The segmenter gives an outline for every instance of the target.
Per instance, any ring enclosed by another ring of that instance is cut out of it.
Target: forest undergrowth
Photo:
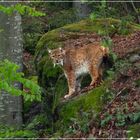
[[[120,60],[119,62],[114,64],[117,70],[117,74],[114,79],[111,83],[111,89],[113,94],[113,98],[112,99],[104,108],[100,113],[99,115],[100,121],[95,122],[95,120],[91,120],[90,123],[89,127],[89,131],[85,133],[78,131],[70,136],[71,138],[88,137],[96,137],[100,138],[105,137],[111,138],[118,137],[125,138],[127,137],[127,133],[129,133],[127,130],[129,125],[135,124],[139,122],[140,118],[140,93],[139,95],[140,87],[140,59],[137,57],[135,60],[135,55],[133,59],[130,54],[135,53],[139,48],[140,36],[140,32],[138,31],[129,36],[114,35],[112,39],[113,43],[113,52],[118,55],[117,56]],[[81,47],[86,44],[90,42],[99,41],[101,40],[100,36],[95,34],[83,34],[81,33],[80,37],[78,39],[72,38],[74,39],[69,39],[65,42],[65,46],[73,47],[76,46]],[[33,56],[28,52],[24,52],[24,62],[28,68],[27,69],[31,70],[30,67],[32,67]],[[65,38],[63,34],[61,35]],[[126,60],[131,60],[129,61]],[[66,137],[68,136],[63,136]]]

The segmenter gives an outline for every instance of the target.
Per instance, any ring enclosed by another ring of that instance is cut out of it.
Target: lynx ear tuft
[[[59,50],[62,51],[62,48],[60,46]]]
[[[49,54],[50,52],[51,54],[51,49],[47,49]]]
[[[66,50],[60,47],[59,50],[63,53],[61,54],[65,54],[66,51],[64,51]]]

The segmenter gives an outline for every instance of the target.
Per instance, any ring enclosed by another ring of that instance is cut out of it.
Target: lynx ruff
[[[95,44],[89,44],[82,47],[76,48],[77,47],[69,48],[64,48],[66,49],[59,48],[51,50],[48,49],[49,55],[53,62],[55,67],[56,64],[61,66],[63,70],[68,83],[69,92],[68,94],[64,96],[64,98],[68,98],[69,97],[76,92],[80,90],[81,83],[81,80],[79,80],[79,76],[89,73],[92,79],[90,85],[94,85],[99,77],[102,76],[102,69],[101,65],[103,58],[103,57],[107,55],[109,50],[103,46],[102,47],[99,43]]]

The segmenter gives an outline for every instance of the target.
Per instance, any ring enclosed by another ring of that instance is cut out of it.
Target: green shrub
[[[47,120],[47,116],[44,114],[38,114],[40,115],[36,115],[31,122],[27,124],[26,129],[29,130],[36,130],[40,131],[45,128],[48,122]]]
[[[20,72],[20,67],[16,64],[7,60],[3,60],[5,61],[0,61],[0,91],[4,90],[4,91],[8,92],[8,93],[13,95],[18,96],[22,95],[24,97],[25,101],[29,100],[32,101],[34,100],[41,101],[41,90],[40,86],[35,83],[32,81],[24,78],[24,73]],[[24,90],[24,91],[15,86],[15,83],[18,83],[23,84]]]
[[[25,129],[21,130],[18,130],[12,127],[4,126],[0,126],[0,138],[34,138],[38,137],[38,136],[37,132],[28,130],[23,130]]]
[[[16,10],[19,14],[23,15],[34,16],[38,17],[39,16],[44,16],[45,14],[41,12],[35,10],[35,9],[25,5],[19,4],[15,4],[17,5],[14,5],[6,7],[2,5],[0,5],[0,11],[1,11],[6,14],[9,15],[13,14]]]

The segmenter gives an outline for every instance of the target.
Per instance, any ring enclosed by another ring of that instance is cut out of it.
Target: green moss
[[[108,34],[109,34],[113,32],[113,30],[115,30],[117,29],[113,27],[117,26],[116,27],[118,26],[118,28],[121,23],[121,21],[116,19],[108,18],[104,19],[88,20],[90,19],[80,21],[80,22],[68,25],[63,27],[64,30],[71,31],[76,32],[74,31],[81,32],[94,32],[98,33],[99,31],[103,31],[101,32],[105,31],[107,35]],[[130,30],[131,28],[130,32],[132,32],[136,30],[136,29],[140,29],[140,27],[135,24],[136,25],[132,24],[128,24],[127,26],[129,27]]]
[[[92,113],[96,116],[103,108],[106,101],[105,102],[104,98],[108,93],[107,94],[106,90],[108,87],[110,82],[106,82],[106,85],[105,83],[100,86],[101,87],[96,87],[96,88],[90,91],[89,92],[82,95],[76,97],[67,102],[66,102],[60,106],[58,106],[59,110],[59,117],[60,119],[56,122],[56,126],[62,128],[62,130],[69,126],[72,122],[71,121],[72,118],[78,119],[77,120],[82,117],[81,113],[85,112],[86,113]]]
[[[49,45],[50,47],[52,42],[52,44],[60,41],[63,39],[60,37],[60,28],[53,30],[48,32],[42,36],[37,45],[36,50],[37,51],[43,48],[45,47],[43,46],[48,46],[46,45],[51,44]]]
[[[106,23],[100,22],[97,20],[98,21],[83,20],[77,23],[68,25],[63,27],[63,29],[67,31],[80,32],[87,32],[91,33],[96,32],[97,34],[99,30],[103,30],[106,28],[104,28],[106,25]]]
[[[50,41],[47,43],[47,47],[51,49],[59,48],[60,47],[64,47],[63,43],[61,42],[54,41]]]
[[[140,138],[140,124],[134,124],[136,125],[132,125],[128,127],[127,136],[129,138]]]
[[[136,86],[139,87],[140,87],[140,79],[139,79],[135,81]]]

